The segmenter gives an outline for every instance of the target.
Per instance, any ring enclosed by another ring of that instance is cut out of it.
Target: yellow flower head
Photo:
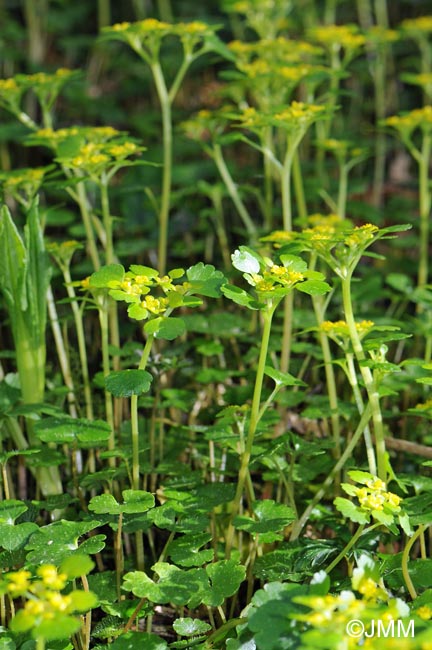
[[[17,597],[22,595],[26,593],[29,589],[31,584],[30,581],[31,573],[28,571],[23,569],[15,572],[8,573],[6,577],[8,581],[7,589],[9,594],[13,597]]]
[[[41,577],[43,584],[47,587],[54,590],[60,590],[64,588],[67,582],[67,575],[63,573],[58,573],[57,568],[53,565],[46,564],[48,565],[43,565],[37,569],[37,575]]]

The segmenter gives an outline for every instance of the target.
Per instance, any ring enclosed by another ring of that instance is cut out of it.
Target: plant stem
[[[418,596],[408,570],[409,553],[416,540],[423,534],[427,527],[425,524],[420,524],[417,530],[414,534],[408,541],[403,551],[402,556],[401,565],[403,577],[408,590],[413,601]]]
[[[138,414],[138,395],[131,395],[131,426],[132,448],[132,488],[138,490],[140,485],[139,470],[139,437]],[[145,344],[138,368],[140,370],[145,370],[154,339],[154,335],[149,335]]]
[[[212,149],[212,155],[219,172],[226,186],[228,192],[242,220],[248,234],[250,240],[254,240],[256,236],[256,229],[251,217],[240,196],[236,185],[234,182],[224,159],[221,147],[219,144],[215,143]]]
[[[362,534],[365,528],[365,524],[361,524],[355,533],[351,538],[344,548],[325,570],[328,575],[346,555],[349,551],[355,544]],[[373,526],[368,529],[370,531]]]
[[[85,337],[82,313],[77,303],[75,290],[73,286],[69,267],[65,266],[62,268],[67,294],[70,300],[71,307],[74,320],[77,338],[83,384],[86,418],[92,420],[93,418],[93,405],[89,374]]]
[[[171,104],[162,68],[159,61],[158,60],[151,62],[151,70],[155,84],[161,107],[163,138],[163,169],[161,197],[159,216],[158,268],[160,275],[164,275],[166,270],[168,237],[168,223],[170,207],[172,176],[172,129]]]
[[[245,484],[248,473],[248,469],[254,440],[258,422],[259,422],[260,412],[261,397],[264,375],[273,317],[277,304],[270,303],[262,312],[263,322],[263,331],[261,341],[260,351],[255,379],[249,426],[239,471],[236,492],[233,503],[230,522],[226,542],[226,558],[230,557],[231,550],[235,531],[233,522],[239,511]]]
[[[342,279],[342,292],[345,317],[348,327],[353,348],[365,386],[372,412],[372,418],[374,426],[376,452],[377,460],[377,475],[381,480],[386,481],[386,455],[385,438],[382,414],[380,406],[379,395],[374,377],[370,368],[364,364],[366,358],[357,329],[353,312],[351,293],[351,278],[352,272],[348,272]]]
[[[98,304],[98,309],[101,332],[102,364],[104,378],[110,373],[109,342],[108,310],[105,297]],[[114,423],[112,397],[109,392],[105,388],[105,402],[106,418],[111,430],[107,448],[111,451],[115,449],[115,444]],[[109,461],[111,466],[115,466],[115,459],[110,457]]]
[[[419,169],[419,207],[420,229],[420,252],[418,274],[418,286],[421,287],[428,283],[429,259],[429,223],[431,207],[431,191],[429,187],[430,182],[429,175],[429,168],[431,156],[431,148],[432,138],[431,134],[424,133],[421,154],[418,161]]]
[[[290,537],[290,541],[295,541],[299,536],[301,531],[307,522],[312,511],[324,496],[328,489],[333,483],[334,477],[338,474],[352,454],[364,430],[371,415],[371,410],[369,405],[367,405],[361,416],[360,420],[354,433],[346,448],[318,491],[301,516],[294,525]]]

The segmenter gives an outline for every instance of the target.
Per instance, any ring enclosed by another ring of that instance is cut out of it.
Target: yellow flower
[[[67,580],[67,575],[63,573],[58,573],[57,568],[53,565],[43,565],[37,569],[37,575],[41,577],[43,584],[51,589],[60,590],[64,588],[66,584]]]
[[[30,572],[26,570],[19,570],[21,571],[12,572],[6,575],[8,582],[7,589],[12,597],[16,597],[22,595],[29,590],[31,584],[29,580],[31,576]]]
[[[362,226],[355,227],[352,233],[348,235],[345,239],[345,244],[351,248],[365,245],[369,241],[373,239],[374,233],[378,232],[379,228],[372,224],[366,224]]]
[[[429,605],[424,605],[415,610],[415,613],[423,620],[430,620],[432,617],[432,609]]]

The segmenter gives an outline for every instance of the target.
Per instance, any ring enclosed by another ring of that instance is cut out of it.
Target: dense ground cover
[[[243,0],[192,2],[70,3],[64,0],[4,1],[0,3],[2,61],[1,65],[0,366],[0,650],[69,650],[190,648],[240,650],[389,648],[428,650],[432,644],[431,476],[432,292],[429,284],[432,120],[432,21],[426,2]]]

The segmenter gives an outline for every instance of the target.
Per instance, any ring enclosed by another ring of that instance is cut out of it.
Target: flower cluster
[[[421,108],[415,109],[402,115],[388,117],[384,122],[385,125],[395,128],[403,139],[408,139],[414,130],[419,128],[425,132],[430,132],[432,129],[432,105],[427,105]]]
[[[244,276],[248,283],[255,288],[259,295],[267,297],[276,291],[281,288],[286,289],[291,289],[297,284],[305,280],[304,273],[297,271],[272,263],[271,260],[267,260],[268,266],[259,273],[245,273]]]
[[[128,315],[135,320],[143,320],[167,314],[177,307],[183,304],[186,296],[192,285],[187,281],[175,284],[175,280],[184,276],[184,269],[175,269],[161,277],[155,269],[139,265],[132,265],[126,273],[121,265],[112,265],[107,267],[108,271],[102,276],[97,272],[81,282],[81,288],[93,292],[103,289],[107,289],[109,294],[114,300],[128,304]],[[103,278],[102,283],[99,277]]]
[[[27,75],[19,74],[10,79],[0,80],[0,103],[6,108],[15,113],[19,110],[19,102],[23,94],[28,90],[32,90],[41,102],[46,108],[50,108],[65,84],[73,78],[77,77],[80,73],[76,71],[65,68],[60,68],[54,73],[50,74],[43,72],[39,72]]]
[[[361,486],[350,483],[342,483],[341,486],[348,495],[357,499],[357,504],[339,496],[333,501],[337,509],[353,521],[363,524],[369,522],[371,517],[379,523],[391,528],[396,521],[402,526],[405,531],[410,531],[409,521],[401,506],[402,500],[398,495],[388,491],[385,482],[365,471],[352,471],[348,472],[350,479]]]
[[[432,15],[425,15],[427,16],[422,16],[412,19],[408,19],[404,20],[401,24],[401,29],[411,36],[415,36],[419,35],[432,33]]]
[[[327,321],[322,322],[319,329],[343,348],[345,348],[350,340],[350,334],[348,324],[344,321],[340,320],[335,322]],[[364,338],[372,329],[374,325],[373,321],[364,320],[356,323],[356,328],[359,335],[360,339]]]
[[[201,45],[207,37],[212,37],[217,28],[200,21],[194,21],[187,23],[179,23],[173,24],[152,18],[148,18],[143,20],[134,22],[122,22],[102,29],[102,37],[109,40],[120,40],[126,43],[143,58],[150,63],[157,60],[162,41],[166,36],[170,35],[179,37],[187,54],[192,54],[197,45]]]
[[[370,639],[364,635],[369,632],[373,621],[381,620],[385,626],[393,621],[410,616],[410,607],[401,599],[393,596],[386,588],[380,576],[378,567],[369,556],[362,555],[353,571],[351,582],[351,589],[344,589],[340,593],[297,597],[293,600],[308,607],[310,611],[303,613],[295,613],[294,618],[308,625],[307,638],[307,647],[313,647],[313,641],[317,641],[321,636],[330,634],[329,645],[325,643],[319,645],[323,648],[336,647],[345,650],[350,650],[361,646],[367,648]],[[351,630],[357,633],[357,628],[351,627],[353,621],[359,624],[360,634],[351,634]],[[314,577],[313,582],[324,581],[325,577],[318,574]]]
[[[309,30],[309,34],[312,39],[327,48],[338,51],[342,48],[351,56],[359,50],[366,42],[366,37],[360,33],[356,25],[324,25],[315,27]]]
[[[71,578],[67,570],[62,570],[51,564],[46,564],[38,567],[33,575],[27,568],[6,573],[0,583],[0,593],[9,595],[12,599],[19,598],[25,598],[25,603],[12,620],[10,626],[12,630],[19,633],[32,630],[33,636],[53,639],[66,637],[81,627],[81,621],[72,614],[90,609],[97,603],[94,594],[73,589],[66,594],[61,593]]]
[[[23,168],[21,169],[0,173],[0,184],[4,192],[9,194],[15,198],[18,202],[28,206],[39,190],[42,184],[47,168]]]

